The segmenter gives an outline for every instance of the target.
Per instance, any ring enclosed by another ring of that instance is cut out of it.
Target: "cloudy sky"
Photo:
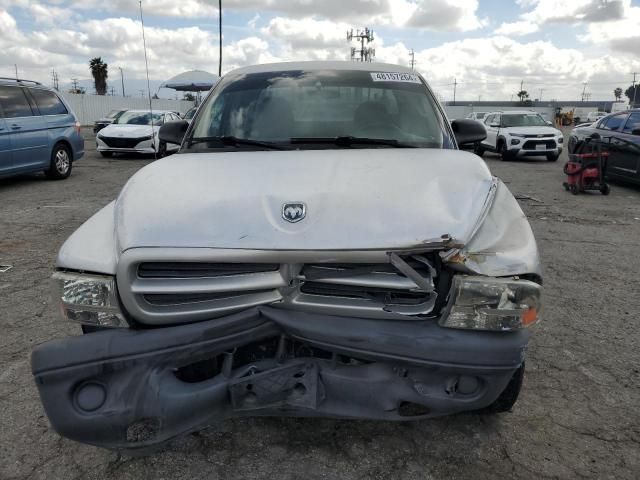
[[[640,72],[640,0],[381,0],[223,0],[223,73],[242,65],[287,60],[348,59],[350,46],[346,40],[347,29],[368,26],[375,31],[376,60],[408,65],[410,49],[415,51],[416,67],[446,101],[452,99],[455,78],[458,100],[510,99],[523,81],[532,98],[553,99],[578,99],[585,88],[593,99],[613,99],[613,88],[630,86],[633,71]],[[127,94],[137,95],[144,86],[144,60],[137,0],[0,0],[0,76],[15,76],[15,64],[20,76],[51,83],[51,69],[57,70],[61,87],[68,88],[72,77],[93,92],[88,60],[99,55],[109,64],[109,85],[120,91],[119,67],[123,67]],[[152,89],[169,76],[194,68],[218,72],[217,0],[143,0]],[[161,90],[161,96],[172,97],[173,91]]]

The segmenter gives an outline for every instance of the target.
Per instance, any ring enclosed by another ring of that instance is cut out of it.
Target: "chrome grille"
[[[118,288],[123,305],[132,317],[144,324],[175,324],[215,318],[256,306],[263,305],[331,315],[394,319],[424,318],[433,311],[437,296],[435,286],[437,258],[435,254],[405,255],[388,254],[384,252],[353,253],[360,258],[374,258],[375,262],[349,263],[349,252],[336,253],[229,251],[209,251],[205,249],[133,249],[124,253],[119,262],[117,277]],[[330,263],[317,263],[318,256],[341,260]],[[273,262],[276,257],[281,263]]]

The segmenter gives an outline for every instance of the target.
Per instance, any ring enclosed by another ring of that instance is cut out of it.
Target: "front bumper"
[[[108,145],[98,137],[96,137],[96,150],[99,152],[124,153],[154,154],[156,151],[154,142],[152,139],[148,140],[144,140],[140,142],[134,146],[129,148],[122,148],[112,147]]]
[[[518,146],[512,146],[509,150],[512,154],[518,157],[538,156],[549,155],[561,155],[563,148],[562,146],[558,146],[554,148],[542,149],[525,149]]]
[[[198,323],[150,330],[115,329],[51,341],[37,347],[32,354],[32,369],[44,408],[54,429],[64,436],[85,443],[120,450],[143,450],[225,418],[262,415],[311,416],[404,420],[438,416],[487,407],[498,397],[522,362],[530,332],[479,332],[441,328],[433,321],[393,321],[325,316],[258,306],[234,315]],[[195,363],[208,359],[206,378],[186,376]]]

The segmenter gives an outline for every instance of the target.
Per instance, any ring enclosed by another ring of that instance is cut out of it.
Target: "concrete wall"
[[[541,114],[544,119],[552,121],[554,116],[554,108],[549,106],[545,107],[533,107],[511,106],[483,105],[481,106],[443,105],[447,115],[450,120],[464,118],[470,113],[475,111],[484,112],[500,111],[523,110],[530,110],[535,111]]]
[[[62,94],[73,110],[78,117],[81,125],[91,125],[97,120],[105,116],[110,110],[122,108],[123,109],[149,109],[149,99],[138,97],[101,96],[95,95],[63,93]],[[193,102],[188,101],[164,99],[154,99],[152,104],[154,109],[176,111],[184,113],[193,106]]]

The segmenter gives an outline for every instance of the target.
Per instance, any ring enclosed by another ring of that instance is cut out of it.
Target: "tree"
[[[195,101],[195,96],[190,92],[186,92],[183,96],[183,100],[190,101]]]
[[[640,103],[640,84],[635,84],[626,89],[625,94],[629,99],[629,103],[632,107],[635,106],[634,103]]]
[[[623,92],[622,88],[618,87],[616,88],[615,88],[613,92],[615,97],[616,101],[620,101],[622,96]]]
[[[524,103],[529,97],[528,91],[522,90],[517,93],[518,98],[519,98],[521,103]]]
[[[105,95],[107,91],[108,65],[102,61],[101,57],[98,57],[91,59],[89,63],[91,72],[94,79],[95,89],[97,95]]]

